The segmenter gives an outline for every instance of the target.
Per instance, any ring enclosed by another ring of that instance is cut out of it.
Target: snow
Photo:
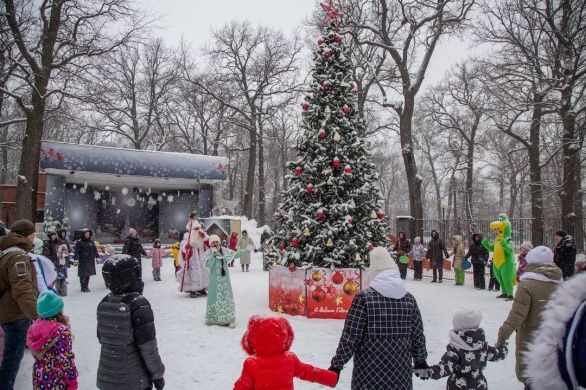
[[[151,302],[155,316],[159,349],[166,368],[166,388],[177,390],[202,389],[230,389],[240,374],[245,355],[240,346],[240,340],[246,328],[248,318],[254,314],[274,314],[268,308],[268,273],[262,271],[261,253],[253,254],[250,273],[241,273],[239,267],[230,269],[237,308],[236,329],[213,326],[208,328],[204,323],[206,301],[203,297],[194,299],[178,292],[173,273],[174,269],[171,258],[166,258],[161,273],[163,282],[153,282],[151,275],[150,259],[143,259],[144,295]],[[453,312],[468,307],[481,309],[484,316],[482,323],[490,343],[496,342],[498,328],[507,315],[512,303],[496,299],[496,293],[474,290],[471,286],[455,287],[449,280],[440,285],[429,283],[429,278],[421,282],[407,281],[407,289],[416,297],[423,316],[430,365],[438,363],[445,350]],[[70,270],[69,296],[65,297],[65,313],[70,317],[74,340],[73,344],[79,375],[80,390],[94,390],[100,349],[96,334],[96,308],[101,299],[108,293],[101,278],[101,265],[97,265],[98,274],[90,280],[91,293],[81,293],[75,268]],[[291,350],[304,361],[327,369],[334,353],[343,327],[342,320],[319,320],[287,316],[296,334]],[[514,374],[514,335],[509,341],[509,355],[505,361],[489,364],[485,372],[490,387],[511,390],[522,389]],[[15,389],[30,389],[33,359],[30,353],[25,353],[17,379]],[[427,390],[445,388],[445,379],[439,381],[414,379],[414,390]],[[343,371],[337,389],[350,389],[351,361]],[[296,380],[296,389],[316,389],[325,387]]]

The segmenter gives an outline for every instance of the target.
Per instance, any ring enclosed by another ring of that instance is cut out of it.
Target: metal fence
[[[437,230],[446,241],[447,246],[451,243],[446,238],[450,237],[455,234],[462,235],[466,243],[470,238],[467,229],[465,220],[456,220],[428,219],[422,220],[423,230],[423,241],[428,242],[431,238],[431,230]],[[512,218],[510,220],[512,227],[512,235],[515,246],[519,247],[523,241],[531,241],[532,218]],[[544,221],[544,246],[554,247],[554,233],[561,228],[561,218],[546,218]],[[586,219],[579,219],[577,222],[577,230],[575,238],[575,244],[579,250],[586,250]],[[490,223],[496,219],[478,219],[474,221],[473,228],[474,232],[482,234],[484,237],[493,238],[494,234],[489,227]]]

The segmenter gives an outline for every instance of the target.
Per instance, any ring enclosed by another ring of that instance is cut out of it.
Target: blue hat
[[[37,301],[37,311],[40,317],[45,319],[53,317],[61,312],[64,306],[64,303],[61,297],[56,294],[52,292],[43,292],[39,297]]]

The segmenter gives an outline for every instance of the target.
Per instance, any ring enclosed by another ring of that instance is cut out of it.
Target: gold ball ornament
[[[329,248],[333,247],[333,240],[330,238],[328,238],[326,245]]]

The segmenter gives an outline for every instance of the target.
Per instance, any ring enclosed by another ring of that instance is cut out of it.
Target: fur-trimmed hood
[[[450,341],[450,345],[462,350],[469,351],[475,351],[484,348],[486,344],[484,331],[480,328],[475,329],[470,329],[455,331],[451,329],[449,333]]]
[[[577,309],[586,299],[586,273],[581,273],[561,284],[555,291],[542,314],[542,323],[528,347],[524,356],[524,360],[527,368],[525,374],[530,380],[531,388],[537,390],[549,390],[553,389],[560,390],[569,389],[558,368],[558,350],[564,339],[568,322],[572,319]]]

